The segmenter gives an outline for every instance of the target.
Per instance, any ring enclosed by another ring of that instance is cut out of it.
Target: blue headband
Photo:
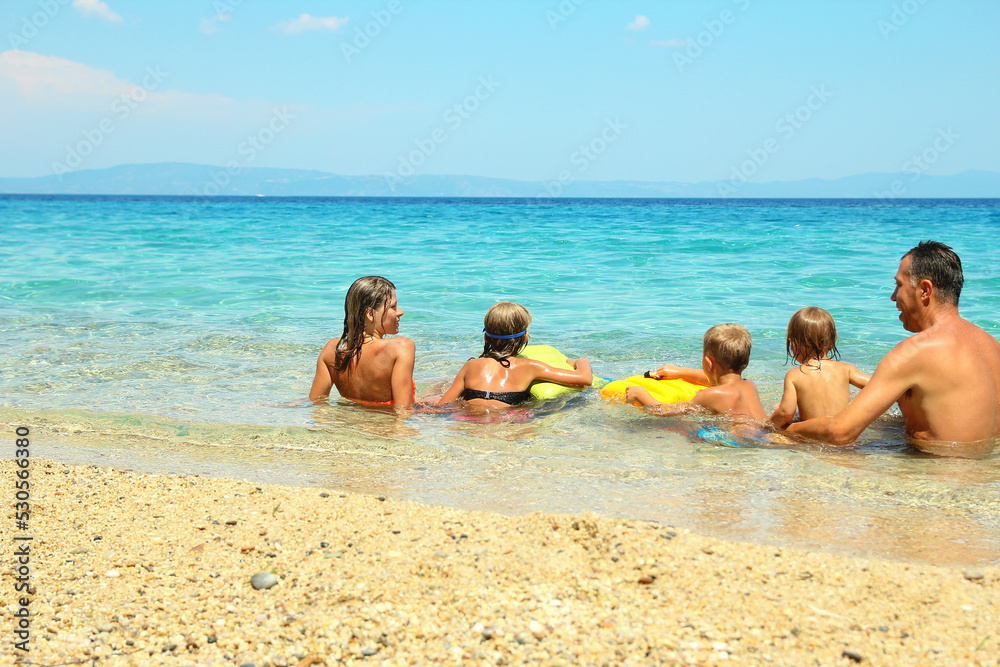
[[[512,339],[520,337],[527,333],[527,330],[515,334],[509,335],[496,335],[488,333],[484,327],[483,331],[486,336],[495,339]]]

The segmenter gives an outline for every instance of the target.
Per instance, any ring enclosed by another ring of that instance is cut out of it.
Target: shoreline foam
[[[381,664],[519,664],[742,663],[751,664],[853,664],[852,654],[871,664],[996,665],[1000,642],[995,632],[1000,599],[1000,573],[996,567],[970,571],[870,560],[718,540],[648,522],[547,514],[509,516],[457,510],[322,489],[261,485],[224,479],[143,474],[32,458],[31,470],[32,600],[31,661],[44,664],[100,658],[100,664],[220,664],[295,665],[371,661]],[[255,591],[249,579],[263,570],[277,574],[277,586]],[[6,585],[3,599],[6,628],[16,607],[11,585]],[[13,544],[13,501],[3,519],[3,542]],[[4,460],[3,479],[13,479],[14,464]]]

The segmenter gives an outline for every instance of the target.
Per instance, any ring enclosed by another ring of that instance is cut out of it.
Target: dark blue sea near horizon
[[[1000,563],[1000,455],[978,460],[924,456],[907,447],[896,408],[866,431],[856,447],[841,449],[814,445],[725,447],[686,436],[684,424],[602,401],[596,392],[577,394],[489,423],[466,422],[449,413],[419,412],[404,420],[334,399],[319,408],[306,400],[319,349],[342,329],[344,293],[358,275],[381,274],[395,282],[404,316],[400,332],[417,342],[417,396],[438,394],[465,360],[480,353],[483,314],[496,300],[514,300],[532,310],[532,340],[590,360],[597,375],[618,379],[668,362],[697,366],[704,329],[723,321],[746,324],[755,340],[747,377],[757,382],[766,410],[778,401],[785,371],[784,332],[790,314],[811,304],[831,311],[838,325],[842,358],[868,372],[905,335],[890,297],[900,254],[929,237],[953,245],[966,267],[961,313],[996,336],[1000,331],[1000,200],[761,200],[224,198],[0,195],[0,419],[9,435],[17,425],[31,427],[36,456],[151,471],[222,476],[346,489],[457,507],[507,513],[592,511],[607,516],[655,521],[721,537],[899,560],[957,566]]]

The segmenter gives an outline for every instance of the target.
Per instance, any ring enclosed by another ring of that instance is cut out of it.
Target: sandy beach
[[[1000,665],[1000,573],[994,568],[961,570],[857,559],[716,540],[662,525],[597,517],[534,514],[514,517],[462,511],[322,489],[257,485],[233,480],[149,474],[31,459],[31,517],[27,530],[15,530],[12,482],[2,528],[4,552],[11,555],[15,536],[31,535],[30,660],[33,664],[185,665],[436,664],[551,664]],[[19,598],[7,576],[3,590],[5,662],[14,662],[11,635]],[[3,478],[12,481],[16,467],[3,460]]]

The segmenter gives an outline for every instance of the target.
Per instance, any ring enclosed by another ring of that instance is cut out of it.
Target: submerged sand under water
[[[450,507],[515,515],[537,511],[563,513],[593,512],[608,517],[659,522],[726,539],[906,562],[960,567],[1000,565],[1000,459],[975,461],[934,457],[878,446],[842,450],[833,448],[732,448],[696,441],[664,429],[662,423],[640,418],[633,421],[633,441],[622,444],[618,432],[582,429],[578,439],[571,410],[488,424],[451,421],[440,414],[402,422],[388,415],[339,411],[336,419],[312,428],[185,423],[160,417],[61,411],[18,413],[9,410],[0,416],[9,427],[30,422],[37,455],[73,463],[110,465],[141,471],[209,476],[289,485],[335,488]]]
[[[863,559],[718,540],[655,522],[545,513],[511,517],[415,504],[395,497],[176,475],[149,475],[96,466],[74,466],[35,457],[31,466],[32,518],[16,535],[31,535],[30,658],[33,664],[180,665],[256,664],[272,666],[338,664],[622,664],[927,665],[997,665],[1000,571],[995,567],[964,570]],[[19,608],[6,584],[2,596],[3,626],[11,628]],[[0,537],[9,545],[14,524],[11,507],[2,518]],[[251,578],[263,572],[273,586],[256,590]],[[11,461],[0,461],[0,476],[10,480],[15,469]]]

